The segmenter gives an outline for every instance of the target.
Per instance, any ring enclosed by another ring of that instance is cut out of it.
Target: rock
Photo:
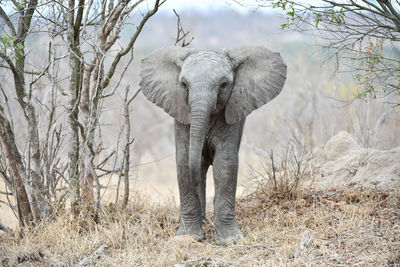
[[[377,150],[373,150],[365,157],[363,162],[365,165],[360,167],[357,171],[356,175],[353,177],[353,181],[368,185],[369,184],[374,185],[376,184],[379,188],[386,189],[394,189],[394,187],[400,186],[400,147],[394,149],[386,151]]]
[[[342,157],[351,152],[360,150],[361,148],[353,138],[350,134],[344,131],[341,131],[336,135],[329,140],[324,147],[324,152],[328,161],[330,161],[338,159]]]
[[[330,139],[324,146],[320,146],[314,149],[312,159],[309,164],[312,170],[313,179],[305,184],[319,190],[328,190],[332,188],[342,188],[351,186],[376,187],[385,190],[390,190],[400,185],[400,147],[387,151],[361,147],[348,132],[341,132]]]

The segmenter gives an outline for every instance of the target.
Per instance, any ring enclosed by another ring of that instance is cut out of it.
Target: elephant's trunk
[[[191,118],[190,133],[189,156],[190,178],[195,187],[197,187],[201,180],[201,164],[203,147],[208,124],[210,119],[210,111],[209,104],[205,101],[197,101],[191,105]]]

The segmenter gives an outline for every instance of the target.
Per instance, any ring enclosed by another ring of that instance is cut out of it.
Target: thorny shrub
[[[266,198],[276,200],[275,201],[297,199],[301,194],[301,184],[309,176],[309,172],[307,170],[309,159],[308,155],[300,149],[296,149],[294,145],[289,144],[286,149],[283,155],[276,157],[273,151],[270,152],[268,157],[263,158],[260,162],[260,168],[252,168],[253,173],[256,175],[258,182],[258,188],[256,193],[262,195]]]

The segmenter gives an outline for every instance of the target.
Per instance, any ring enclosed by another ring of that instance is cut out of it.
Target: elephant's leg
[[[216,150],[213,163],[215,193],[214,202],[214,222],[216,230],[216,243],[220,245],[237,241],[242,238],[242,234],[236,222],[235,209],[235,198],[237,182],[238,159],[237,150],[236,148],[228,149],[230,148],[225,146]]]
[[[178,122],[175,122],[175,131],[176,153],[177,173],[180,198],[180,204],[181,208],[180,213],[180,220],[179,229],[176,235],[189,235],[198,240],[204,239],[205,237],[202,228],[202,214],[201,204],[198,191],[191,182],[190,178],[189,163],[189,126],[182,125]]]

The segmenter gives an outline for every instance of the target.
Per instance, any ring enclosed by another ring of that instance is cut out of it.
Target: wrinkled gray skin
[[[214,222],[216,229],[216,243],[223,244],[240,240],[242,236],[237,224],[235,214],[235,200],[238,164],[238,154],[245,118],[252,111],[262,106],[280,93],[286,78],[286,66],[278,53],[273,53],[262,47],[249,46],[229,49],[223,52],[205,51],[196,51],[186,48],[170,47],[159,50],[143,60],[140,85],[145,96],[175,118],[176,157],[181,209],[179,229],[177,235],[189,234],[197,239],[204,239],[202,224],[205,214],[205,190],[207,169],[212,165],[215,186],[214,209]]]

